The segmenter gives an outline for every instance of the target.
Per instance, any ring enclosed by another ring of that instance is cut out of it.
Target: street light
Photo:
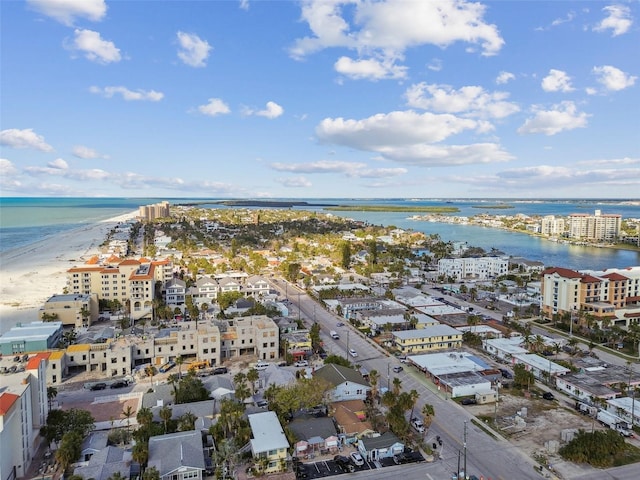
[[[387,388],[389,391],[390,387],[390,363],[388,363],[387,366]]]

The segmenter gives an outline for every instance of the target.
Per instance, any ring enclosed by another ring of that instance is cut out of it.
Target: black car
[[[127,382],[123,381],[116,381],[110,385],[110,388],[113,389],[123,388],[127,386],[128,385]]]
[[[550,392],[546,392],[543,394],[543,398],[546,400],[553,400],[555,399],[554,395]]]
[[[228,368],[226,367],[218,367],[213,370],[213,374],[215,375],[224,374],[228,373]]]
[[[355,471],[355,468],[348,457],[340,455],[336,455],[333,460],[338,467],[342,469],[342,471],[351,473]]]
[[[90,388],[90,390],[94,391],[98,390],[102,390],[106,389],[107,386],[106,383],[104,383],[100,382],[100,383],[93,384]]]
[[[462,405],[472,405],[477,404],[477,400],[474,398],[464,398],[461,402]]]
[[[295,475],[297,479],[304,479],[308,478],[309,474],[307,468],[308,468],[305,464],[299,463],[298,463],[294,465],[294,467]]]

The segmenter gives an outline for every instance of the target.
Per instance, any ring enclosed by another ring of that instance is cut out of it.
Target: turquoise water
[[[395,212],[332,212],[337,215],[368,222],[375,225],[394,225],[400,228],[421,231],[427,234],[438,234],[444,241],[464,241],[487,250],[495,248],[509,255],[543,262],[547,266],[558,266],[575,269],[591,269],[622,268],[640,264],[640,252],[567,245],[555,243],[524,234],[474,226],[456,225],[408,220],[411,214]],[[167,200],[173,204],[179,203],[204,202],[206,199],[128,198],[0,198],[0,252],[27,245],[48,236],[136,210],[140,206]],[[616,200],[535,201],[461,199],[457,200],[423,199],[277,199],[286,200],[306,201],[312,205],[298,208],[309,210],[323,210],[322,204],[350,204],[454,206],[461,210],[456,215],[469,216],[485,213],[496,215],[514,215],[518,213],[529,215],[545,215],[552,214],[564,216],[574,213],[592,213],[598,208],[604,213],[620,214],[625,218],[640,218],[640,207]],[[481,207],[505,202],[515,208],[497,210]],[[227,208],[210,202],[200,206],[212,208]],[[209,199],[213,202],[219,199]]]

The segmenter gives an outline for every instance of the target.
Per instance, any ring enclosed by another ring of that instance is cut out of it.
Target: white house
[[[331,401],[360,400],[365,400],[367,397],[367,393],[370,389],[369,384],[359,372],[351,368],[333,364],[327,364],[313,373],[314,377],[318,377],[327,381],[333,388],[331,395]]]

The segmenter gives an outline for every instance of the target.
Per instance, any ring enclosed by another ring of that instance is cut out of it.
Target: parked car
[[[393,372],[398,373],[402,371],[403,371],[403,367],[401,366],[394,366],[393,368]]]
[[[407,356],[403,355],[398,357],[401,363],[406,363],[407,361]]]
[[[550,392],[546,392],[543,394],[543,398],[546,400],[553,400],[555,399],[554,395]]]
[[[269,364],[270,363],[264,362],[258,362],[255,366],[254,368],[259,371],[265,370],[268,368]]]
[[[213,374],[216,375],[229,373],[227,367],[218,367],[213,370]]]
[[[106,389],[107,386],[106,383],[99,382],[101,383],[98,383],[91,385],[90,390],[94,391],[98,390],[102,390]]]
[[[128,385],[126,381],[115,381],[117,382],[113,382],[110,386],[111,389],[115,389],[122,388],[126,387]]]
[[[420,433],[424,433],[425,431],[425,427],[422,421],[414,416],[411,421],[411,425],[416,431]]]
[[[352,348],[349,349],[349,354],[353,357],[358,357],[358,353]]]
[[[350,455],[351,462],[356,466],[363,466],[364,464],[364,460],[360,453],[358,452],[352,452]]]
[[[333,459],[337,466],[342,469],[342,471],[351,473],[355,471],[355,468],[348,457],[340,455],[336,455]]]
[[[477,400],[474,398],[473,398],[469,397],[471,398],[466,398],[462,399],[461,404],[464,405],[472,405],[477,404]]]
[[[305,367],[309,366],[309,364],[307,360],[298,360],[300,361],[296,361],[294,364],[295,367]]]
[[[344,323],[343,322],[339,322],[335,325],[338,327],[340,327],[344,326]]]
[[[503,378],[511,379],[513,378],[513,374],[508,370],[504,368],[501,368],[499,369],[501,373]]]

